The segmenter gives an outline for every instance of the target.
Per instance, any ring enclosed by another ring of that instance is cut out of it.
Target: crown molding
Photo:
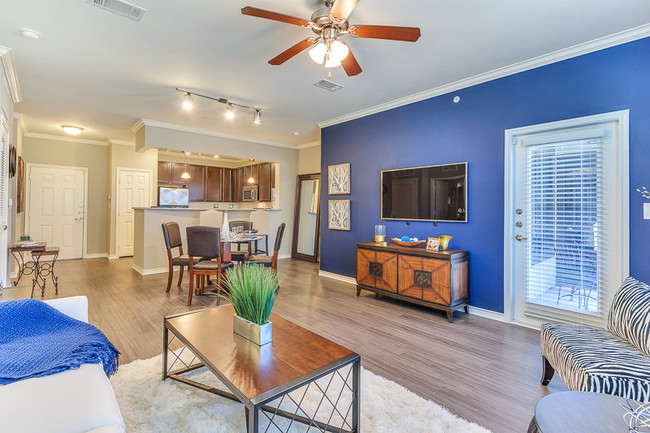
[[[483,83],[579,56],[637,40],[650,36],[650,23],[641,26],[556,51],[484,73],[420,92],[388,102],[337,117],[317,123],[320,128],[331,126],[421,101]]]
[[[144,126],[149,126],[184,132],[192,133],[229,139],[233,140],[249,142],[259,144],[272,146],[297,150],[297,146],[276,142],[252,138],[221,133],[216,131],[207,130],[169,123],[145,119],[139,119],[130,129],[135,133]]]
[[[26,137],[43,139],[57,141],[72,142],[76,143],[102,146],[106,147],[110,145],[108,141],[96,140],[84,139],[72,137],[54,135],[32,132],[27,132],[24,136]]]
[[[299,145],[297,147],[298,150],[301,150],[313,147],[320,146],[321,144],[320,140],[318,141],[316,141]]]
[[[0,46],[0,56],[7,80],[12,99],[15,104],[21,102],[22,98],[14,62],[12,52],[10,48]]]
[[[15,112],[14,111],[13,118],[18,120],[18,126],[20,131],[23,136],[28,132],[28,127],[26,121],[26,117],[23,113]]]
[[[113,145],[111,144],[126,146],[135,147],[135,142],[128,141],[115,139],[108,139],[107,141],[109,145]]]

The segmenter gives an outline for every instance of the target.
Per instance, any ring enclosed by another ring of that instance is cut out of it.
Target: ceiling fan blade
[[[415,27],[382,26],[374,25],[360,25],[358,26],[351,26],[348,30],[348,34],[353,37],[362,38],[371,38],[393,40],[414,42],[418,40],[421,34],[419,28]]]
[[[357,75],[362,72],[362,70],[359,64],[353,54],[351,49],[346,57],[346,58],[341,61],[341,64],[348,76],[353,76]]]
[[[355,7],[359,0],[335,0],[334,4],[330,11],[330,16],[336,19],[341,21],[345,21],[351,13]]]
[[[247,6],[241,9],[242,14],[247,15],[268,19],[296,25],[301,26],[308,26],[309,22],[303,19],[282,14],[261,9],[256,8],[249,6]]]
[[[281,53],[277,56],[267,62],[272,65],[280,65],[288,60],[316,43],[316,38],[308,38],[298,43]]]

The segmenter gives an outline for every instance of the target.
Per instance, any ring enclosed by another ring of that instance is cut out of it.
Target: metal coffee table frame
[[[173,330],[168,328],[166,319],[178,316],[169,316],[165,318],[163,330],[163,349],[162,380],[169,378],[220,396],[242,403],[245,408],[247,433],[258,433],[261,411],[270,420],[267,430],[273,425],[282,432],[281,428],[272,421],[276,415],[292,420],[289,430],[293,421],[308,425],[321,432],[360,433],[360,382],[360,355],[355,353],[348,355],[336,362],[331,363],[299,378],[288,382],[281,386],[250,399],[246,396],[219,371],[214,369],[204,360],[199,352],[181,335],[175,334]],[[326,394],[329,383],[324,392],[318,384],[315,384],[324,395],[320,400],[327,399],[334,408],[330,420],[336,411],[343,420],[343,426],[335,427],[323,422],[319,421],[297,414],[300,410],[300,403],[288,396],[297,406],[296,414],[279,409],[282,399],[278,405],[278,409],[267,404],[286,396],[291,392],[310,385],[320,378],[327,376],[330,373],[333,379],[337,373],[343,380],[343,388],[334,402]],[[203,367],[207,368],[232,392],[230,393],[181,376]],[[336,407],[341,395],[347,386],[352,395],[352,402],[344,415]],[[169,346],[177,338],[185,346],[176,353],[170,350]],[[185,349],[189,349],[194,358],[188,363],[184,362],[180,357]],[[339,372],[342,368],[352,365],[345,376]],[[180,362],[184,367],[172,371],[176,362]],[[351,423],[347,422],[349,411],[352,410]],[[352,375],[352,385],[347,384],[350,374]],[[169,367],[170,355],[175,358]],[[349,429],[342,429],[346,424]]]

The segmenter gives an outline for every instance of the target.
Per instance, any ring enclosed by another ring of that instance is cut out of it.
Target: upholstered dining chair
[[[183,248],[179,225],[175,222],[167,222],[162,224],[163,235],[168,257],[169,273],[166,293],[169,293],[173,277],[173,266],[179,266],[180,270],[177,286],[181,286],[183,276],[184,268],[189,266],[190,261],[189,256],[183,254]],[[173,249],[178,248],[179,255],[174,257]],[[195,262],[201,261],[201,257],[195,257]]]
[[[251,255],[249,258],[249,262],[251,263],[263,265],[266,267],[270,267],[277,270],[277,263],[279,252],[281,245],[285,228],[285,223],[281,223],[278,228],[275,240],[274,247],[273,256],[257,255]]]
[[[221,287],[221,276],[224,271],[233,266],[232,262],[222,263],[221,250],[220,230],[218,227],[196,226],[186,228],[188,251],[190,262],[189,268],[190,280],[187,306],[191,306],[192,298],[194,291],[194,284],[196,275],[200,277],[200,282],[199,293],[203,294],[205,283],[205,276],[209,276],[213,275],[217,276],[217,296],[220,295]],[[193,257],[201,257],[205,259],[197,263],[193,261]],[[217,306],[220,302],[219,296],[217,298]]]

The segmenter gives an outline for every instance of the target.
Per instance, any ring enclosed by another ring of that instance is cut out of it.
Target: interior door
[[[151,205],[151,172],[132,169],[118,169],[117,227],[116,231],[117,239],[117,255],[121,257],[133,255],[134,229],[134,214],[133,207],[146,207]]]
[[[29,166],[29,201],[27,234],[34,240],[46,242],[48,247],[59,247],[59,259],[73,259],[82,258],[84,242],[85,196],[86,174],[84,169],[67,168],[54,166]]]
[[[8,124],[4,116],[2,117],[0,159],[0,294],[3,287],[9,285],[7,261],[8,255],[7,256],[8,238],[7,234],[8,218],[8,180],[9,141],[9,129]]]

